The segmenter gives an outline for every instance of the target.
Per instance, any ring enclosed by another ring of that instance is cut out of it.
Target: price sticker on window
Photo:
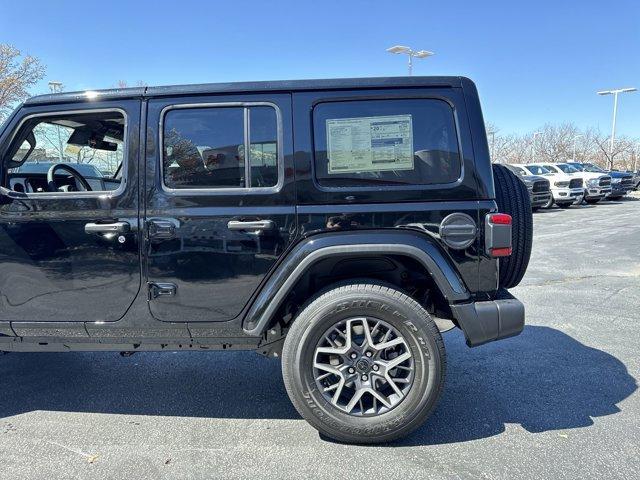
[[[384,171],[395,170],[412,170],[414,166],[412,115],[395,115],[393,116],[384,116],[332,119],[326,120],[328,160],[329,158],[328,174],[336,174],[354,172]]]

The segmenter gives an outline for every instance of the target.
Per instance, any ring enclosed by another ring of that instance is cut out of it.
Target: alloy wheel
[[[332,326],[322,335],[315,349],[313,369],[316,385],[326,400],[345,413],[356,416],[376,416],[390,411],[405,399],[413,383],[414,375],[414,361],[407,342],[396,329],[384,321],[369,317],[357,317],[343,320]]]

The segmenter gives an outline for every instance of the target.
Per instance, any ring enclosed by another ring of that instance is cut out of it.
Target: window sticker
[[[328,173],[333,174],[352,172],[385,171],[394,170],[412,170],[414,166],[412,119],[411,115],[384,116],[332,119],[326,120],[327,146],[329,162]]]

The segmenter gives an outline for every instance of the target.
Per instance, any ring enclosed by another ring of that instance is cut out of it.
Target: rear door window
[[[315,179],[323,187],[361,187],[387,185],[426,185],[455,183],[462,177],[462,165],[454,111],[447,102],[436,99],[385,99],[319,103],[313,110],[315,158]]]
[[[162,165],[164,185],[170,189],[214,189],[275,187],[279,179],[278,159],[279,155],[277,139],[278,123],[276,111],[272,106],[227,106],[178,108],[167,111],[163,124],[163,161]]]

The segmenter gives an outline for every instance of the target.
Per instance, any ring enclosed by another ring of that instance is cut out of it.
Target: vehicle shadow
[[[128,357],[122,357],[117,352],[12,353],[0,357],[0,418],[36,410],[117,414],[225,418],[285,419],[300,418],[289,401],[282,379],[280,361],[261,357],[253,352],[230,352],[198,351],[194,352],[140,352]]]
[[[459,442],[494,436],[503,432],[507,423],[519,424],[530,433],[585,427],[593,425],[593,418],[618,413],[621,409],[616,405],[637,390],[637,383],[620,360],[604,351],[589,347],[556,329],[539,326],[527,326],[520,336],[468,350],[459,332],[446,336],[448,367],[445,391],[435,412],[425,424],[412,435],[393,445],[417,445]]]
[[[126,359],[115,353],[14,353],[0,357],[0,419],[32,411],[54,411],[219,418],[284,419],[300,418],[288,399],[282,380],[280,362],[248,352],[179,352],[175,353],[138,353]],[[426,424],[413,434],[392,446],[452,443],[488,437],[503,433],[506,423],[517,423],[531,432],[590,426],[593,418],[619,412],[618,404],[637,389],[636,382],[621,362],[610,354],[586,346],[560,331],[548,327],[528,326],[520,336],[473,349],[467,348],[459,331],[445,334],[448,362],[447,379],[443,396],[436,410]]]

